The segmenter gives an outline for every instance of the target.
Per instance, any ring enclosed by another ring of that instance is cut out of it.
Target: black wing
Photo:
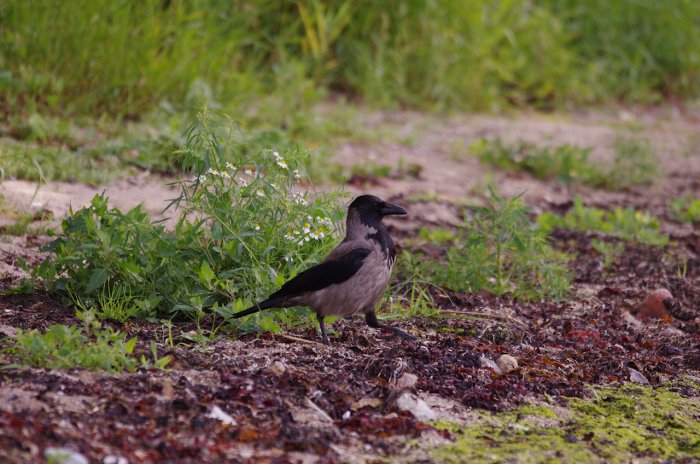
[[[340,258],[323,262],[300,273],[286,283],[276,292],[271,295],[268,300],[275,300],[279,298],[287,298],[301,294],[306,292],[318,290],[334,284],[342,283],[356,274],[361,267],[364,260],[373,250],[362,248],[356,248],[351,251]]]

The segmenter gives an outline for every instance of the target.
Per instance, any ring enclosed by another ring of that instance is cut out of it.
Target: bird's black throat
[[[396,249],[388,231],[384,225],[379,221],[373,224],[363,223],[368,226],[375,229],[376,232],[367,234],[365,238],[374,242],[380,246],[380,249],[384,256],[388,267],[392,266],[395,260],[396,254]]]

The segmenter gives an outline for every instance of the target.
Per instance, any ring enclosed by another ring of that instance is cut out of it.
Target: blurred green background
[[[308,0],[154,0],[136,1],[114,0],[0,0],[0,106],[6,114],[48,113],[66,117],[80,115],[135,119],[157,107],[191,108],[207,100],[237,114],[288,111],[338,95],[377,107],[491,111],[524,106],[547,109],[615,102],[656,103],[665,99],[696,99],[700,94],[700,0],[364,0],[330,1]]]

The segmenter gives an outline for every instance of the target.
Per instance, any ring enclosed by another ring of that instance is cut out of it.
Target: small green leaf
[[[134,337],[126,342],[125,345],[125,352],[130,355],[133,351],[135,347],[137,341],[137,337]]]
[[[86,289],[86,293],[90,293],[103,286],[109,277],[109,273],[106,269],[98,268],[93,270],[90,276]]]
[[[199,279],[202,283],[206,285],[210,285],[212,280],[213,280],[217,277],[207,262],[203,261],[200,267],[198,275]]]

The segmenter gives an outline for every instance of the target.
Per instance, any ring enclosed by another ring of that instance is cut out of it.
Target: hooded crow
[[[331,315],[346,317],[359,312],[364,314],[369,327],[389,330],[407,339],[414,340],[413,336],[397,328],[380,323],[377,319],[375,309],[389,282],[396,255],[396,250],[387,229],[382,223],[382,217],[390,215],[404,215],[408,212],[402,207],[388,203],[375,196],[365,195],[356,198],[349,206],[346,227],[346,235],[342,242],[331,251],[324,261],[298,274],[265,300],[243,311],[233,314],[235,318],[246,316],[270,308],[283,308],[297,306],[308,306],[314,311],[319,322],[323,343],[329,343],[324,323],[325,317]]]

